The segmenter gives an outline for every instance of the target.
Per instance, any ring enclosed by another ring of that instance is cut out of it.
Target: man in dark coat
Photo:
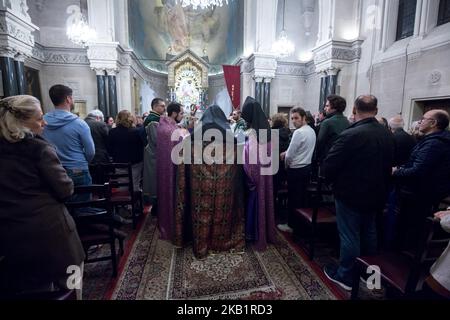
[[[424,136],[414,148],[410,157],[406,164],[394,171],[394,176],[399,186],[400,204],[400,227],[399,234],[400,248],[405,249],[414,248],[421,231],[425,217],[431,216],[433,209],[439,202],[450,194],[450,132],[446,130],[449,125],[449,117],[448,113],[442,110],[431,110],[425,114],[420,122],[419,130]]]
[[[337,223],[341,243],[339,267],[326,266],[324,270],[327,277],[347,290],[351,289],[355,261],[358,256],[375,254],[377,249],[376,217],[383,208],[387,197],[392,168],[394,152],[394,142],[391,134],[376,120],[377,108],[377,99],[373,96],[359,96],[355,102],[353,113],[357,121],[339,136],[323,162],[320,173],[332,184],[335,197]]]
[[[108,127],[104,122],[104,118],[103,113],[99,110],[92,110],[85,119],[85,121],[89,126],[94,143],[95,147],[95,154],[94,158],[90,163],[109,163],[109,158],[107,149]]]
[[[348,119],[343,114],[346,108],[346,100],[342,97],[335,95],[329,95],[327,99],[325,107],[326,118],[321,123],[318,133],[316,151],[316,155],[319,165],[324,160],[340,133],[350,126]]]

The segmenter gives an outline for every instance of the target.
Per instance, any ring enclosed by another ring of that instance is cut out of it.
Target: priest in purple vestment
[[[156,164],[158,209],[157,212],[159,229],[162,240],[172,241],[174,233],[174,216],[176,192],[176,167],[171,158],[172,148],[179,143],[171,139],[173,133],[177,130],[183,130],[178,125],[183,118],[184,114],[182,105],[178,103],[171,103],[167,108],[168,117],[161,117],[159,125],[157,129],[157,141]]]
[[[271,164],[262,164],[262,157],[271,158],[271,135],[269,123],[259,103],[254,99],[249,96],[246,100],[242,109],[242,117],[247,123],[247,127],[251,129],[244,148],[244,168],[247,178],[247,185],[249,189],[249,196],[247,204],[246,225],[246,239],[255,243],[256,250],[265,250],[268,243],[275,243],[275,224],[274,211],[273,188],[273,175],[262,175],[263,169],[271,166]],[[266,130],[265,132],[259,130]]]

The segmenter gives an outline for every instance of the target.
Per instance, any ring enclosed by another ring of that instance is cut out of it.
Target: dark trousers
[[[291,167],[287,169],[288,196],[288,207],[289,211],[288,216],[288,224],[292,229],[294,226],[294,212],[296,208],[300,208],[306,206],[306,190],[310,181],[311,173],[311,165],[305,167],[292,169]]]
[[[372,255],[376,254],[377,248],[377,239],[376,220],[377,212],[374,210],[363,211],[352,208],[336,198],[335,202],[336,206],[336,212],[337,224],[340,240],[340,262],[337,276],[347,284],[351,284],[353,275],[356,258],[362,255]]]
[[[416,250],[424,229],[424,224],[426,217],[432,216],[433,210],[433,201],[425,199],[423,196],[413,193],[398,191],[399,211],[399,219],[397,220],[395,240],[395,248],[398,250],[403,250],[412,251]]]

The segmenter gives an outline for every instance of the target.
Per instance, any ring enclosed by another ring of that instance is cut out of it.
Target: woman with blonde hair
[[[115,163],[131,163],[132,167],[134,188],[135,191],[141,190],[140,183],[141,185],[143,166],[143,159],[144,145],[139,131],[136,127],[135,117],[129,110],[121,110],[116,118],[116,127],[110,130],[108,138],[108,150],[110,155]]]
[[[51,291],[56,286],[65,289],[68,278],[68,268],[79,268],[82,276],[82,265],[85,255],[73,220],[63,202],[73,194],[73,183],[62,166],[53,147],[40,136],[46,124],[44,120],[39,100],[31,96],[22,95],[0,99],[0,191],[0,262],[0,292],[8,297],[13,297],[22,294]],[[76,281],[81,285],[81,277]]]

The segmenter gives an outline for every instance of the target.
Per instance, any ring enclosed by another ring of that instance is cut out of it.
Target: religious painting
[[[34,96],[35,97],[41,101],[41,105],[43,103],[39,78],[39,71],[25,66],[24,69],[26,85],[25,92],[28,95]]]
[[[176,70],[175,79],[175,90],[176,100],[180,103],[185,106],[196,105],[200,105],[201,93],[201,69],[189,61],[187,61]]]
[[[129,14],[130,45],[135,51],[138,56],[146,66],[157,71],[166,72],[167,68],[165,62],[188,49],[203,58],[211,64],[210,73],[221,72],[221,64],[232,64],[243,52],[243,20],[244,0],[230,0],[228,5],[206,9],[194,9],[190,7],[182,7],[180,0],[135,0],[128,1]]]
[[[84,100],[76,100],[74,103],[74,108],[72,112],[73,113],[82,119],[86,118],[87,114],[86,101]]]

